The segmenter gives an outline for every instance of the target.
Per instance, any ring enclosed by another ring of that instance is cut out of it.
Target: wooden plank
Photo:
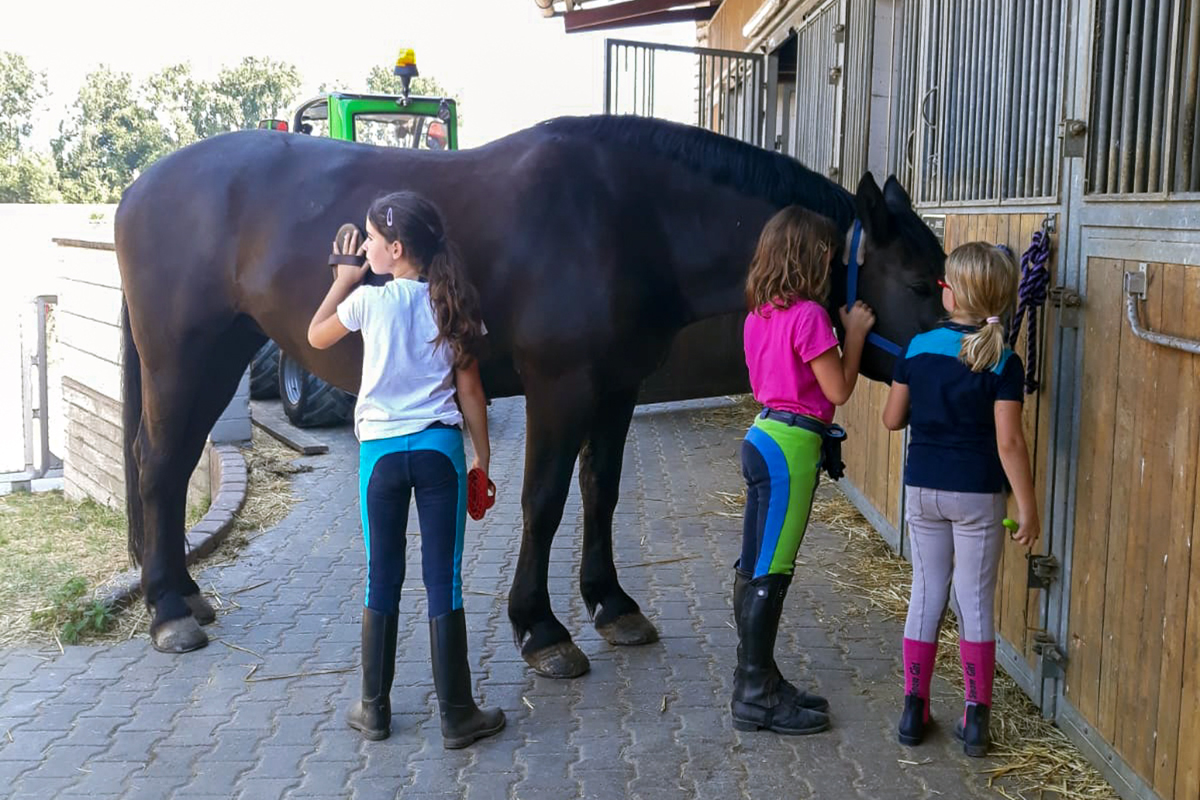
[[[1137,773],[1152,782],[1154,773],[1154,730],[1157,720],[1157,690],[1151,702],[1151,684],[1147,677],[1158,673],[1161,665],[1162,600],[1164,576],[1156,574],[1164,567],[1169,506],[1163,494],[1163,486],[1169,486],[1171,467],[1167,444],[1174,431],[1173,403],[1158,402],[1159,397],[1175,398],[1179,366],[1170,364],[1169,350],[1146,344],[1143,348],[1141,392],[1135,412],[1138,422],[1131,459],[1132,468],[1125,578],[1121,615],[1127,621],[1117,665],[1118,681],[1117,739],[1113,743]],[[1145,321],[1155,330],[1167,328],[1168,283],[1163,265],[1153,265],[1150,272],[1152,276],[1145,309]],[[1152,648],[1146,647],[1151,632],[1155,640]]]
[[[62,341],[63,361],[62,374],[89,388],[119,402],[121,395],[121,368],[118,364],[99,358],[92,354],[79,350],[68,343]]]
[[[84,410],[72,405],[68,401],[65,413],[68,425],[76,424],[86,428],[93,436],[103,439],[112,446],[119,449],[123,448],[123,432],[121,427],[115,426],[109,421],[91,414]]]
[[[66,311],[56,314],[56,322],[58,326],[58,340],[75,348],[116,364],[121,364],[122,342],[121,331],[118,326],[84,317]]]
[[[904,484],[903,477],[903,471],[905,460],[904,435],[903,431],[889,432],[889,484],[887,512],[887,517],[895,527],[897,531],[901,531],[903,523],[901,509]]]
[[[1084,719],[1096,726],[1099,716],[1099,681],[1103,643],[1103,625],[1109,610],[1104,603],[1108,560],[1108,522],[1115,433],[1115,412],[1121,331],[1113,332],[1112,320],[1121,319],[1122,299],[1113,275],[1121,267],[1118,261],[1090,258],[1087,265],[1086,298],[1082,310],[1082,345],[1084,351],[1082,385],[1089,388],[1083,393],[1080,413],[1075,520],[1072,561],[1072,585],[1067,643],[1069,657],[1064,691]]]
[[[1168,375],[1169,387],[1163,387],[1159,397],[1177,399],[1177,403],[1161,403],[1160,415],[1166,418],[1164,445],[1169,463],[1153,490],[1151,505],[1154,510],[1161,504],[1165,519],[1161,532],[1153,531],[1160,545],[1161,561],[1149,558],[1147,580],[1150,585],[1148,607],[1161,618],[1161,625],[1147,625],[1142,640],[1142,653],[1149,653],[1157,664],[1159,676],[1157,688],[1152,685],[1153,667],[1148,663],[1141,681],[1147,684],[1147,715],[1152,721],[1153,775],[1147,776],[1162,797],[1173,797],[1178,756],[1180,712],[1182,699],[1183,639],[1187,614],[1186,595],[1190,569],[1188,542],[1196,506],[1195,475],[1198,467],[1197,450],[1200,439],[1200,371],[1194,366],[1200,358],[1160,347],[1161,375]],[[1164,331],[1178,335],[1200,338],[1200,271],[1172,264],[1163,268]]]
[[[1174,793],[1170,796],[1179,798],[1200,797],[1200,715],[1194,712],[1200,705],[1200,596],[1200,547],[1193,546],[1200,538],[1200,468],[1193,467],[1192,511],[1193,517],[1186,540],[1190,558],[1190,566],[1184,615],[1186,620],[1180,659],[1183,679],[1179,706],[1181,710],[1177,738],[1178,746]],[[1200,336],[1196,327],[1200,314],[1200,271],[1192,267],[1188,273],[1189,295],[1188,305],[1192,336]],[[1191,356],[1192,386],[1200,381],[1200,357]],[[1200,454],[1193,450],[1191,457],[1193,465],[1200,464]]]
[[[1138,410],[1153,400],[1152,387],[1147,363],[1152,357],[1149,344],[1132,335],[1122,335],[1116,413],[1115,456],[1109,524],[1110,537],[1106,599],[1105,635],[1101,669],[1099,727],[1105,739],[1121,750],[1118,739],[1122,700],[1127,688],[1122,685],[1122,659],[1138,659],[1135,647],[1136,627],[1142,623],[1129,606],[1130,586],[1141,579],[1141,567],[1144,556],[1143,522],[1137,515],[1143,465],[1141,449],[1145,417]],[[1150,303],[1157,309],[1162,284],[1155,279],[1157,269],[1151,265]],[[1109,276],[1118,286],[1129,264],[1125,262]]]
[[[70,378],[64,377],[62,382],[65,401],[76,408],[119,429],[123,426],[122,413],[122,403],[97,392]]]
[[[68,280],[63,280],[56,312],[69,313],[114,325],[118,325],[120,321],[121,291],[115,288]]]
[[[286,416],[279,401],[250,401],[253,424],[265,432],[303,455],[310,455],[327,453],[329,449],[327,445],[308,432],[292,425]]]
[[[1002,533],[1003,543],[1001,547],[994,615],[995,627],[999,634],[1019,651],[1023,649],[1024,635],[1024,619],[1013,597],[1023,597],[1024,581],[1020,580],[1019,585],[1014,586],[1014,576],[1019,575],[1024,578],[1021,568],[1024,563],[1023,551],[1016,549],[1009,536]],[[1021,219],[1019,215],[1005,215],[991,224],[984,238],[992,244],[1008,243],[1013,230],[1018,228]],[[1008,515],[1012,516],[1016,507],[1011,495],[1008,499]]]

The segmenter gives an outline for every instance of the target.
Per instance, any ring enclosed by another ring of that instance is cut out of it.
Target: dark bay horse
[[[551,544],[561,518],[574,466],[578,457],[585,526],[579,588],[598,629],[613,644],[655,642],[658,633],[620,584],[613,560],[612,527],[625,442],[640,383],[658,367],[678,331],[698,320],[741,310],[745,272],[760,230],[774,211],[790,203],[803,205],[834,219],[843,232],[862,222],[864,262],[857,293],[878,312],[877,332],[900,344],[936,323],[942,311],[935,282],[943,273],[944,253],[894,178],[880,189],[868,173],[854,196],[789,158],[691,127],[631,116],[553,119],[474,150],[431,154],[264,131],[232,133],[193,144],[156,162],[126,190],[116,216],[116,244],[125,294],[125,446],[130,545],[153,616],[152,641],[161,650],[184,652],[207,642],[200,625],[214,616],[185,567],[185,488],[212,424],[231,397],[253,353],[269,336],[313,373],[351,392],[357,389],[362,349],[357,336],[325,352],[307,346],[305,327],[330,283],[324,257],[340,223],[361,220],[370,201],[385,191],[415,190],[438,204],[480,295],[492,353],[482,363],[490,397],[524,394],[528,405],[522,543],[509,598],[509,616],[526,659],[539,673],[568,678],[585,672],[589,663],[552,612],[547,580]],[[869,346],[862,371],[875,381],[889,378],[893,357]],[[838,264],[831,308],[845,298],[845,271]]]

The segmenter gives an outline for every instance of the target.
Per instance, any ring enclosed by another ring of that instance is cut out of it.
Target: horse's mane
[[[751,196],[760,197],[779,207],[798,204],[832,218],[843,230],[850,225],[855,215],[853,196],[840,186],[806,167],[795,159],[693,126],[633,115],[597,115],[584,117],[560,117],[542,123],[537,127],[545,132],[582,137],[627,145],[642,152],[651,152],[681,164],[720,183]]]

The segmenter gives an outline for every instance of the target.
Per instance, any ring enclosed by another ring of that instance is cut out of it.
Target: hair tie
[[[386,215],[386,225],[390,227],[393,225],[393,208],[388,205]]]
[[[998,316],[990,316],[986,318],[987,324],[1000,324],[1002,319]]]

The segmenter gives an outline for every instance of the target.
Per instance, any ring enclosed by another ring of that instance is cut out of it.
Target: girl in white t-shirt
[[[394,675],[398,609],[405,572],[405,541],[410,497],[415,494],[421,530],[422,570],[428,601],[433,669],[445,747],[459,748],[500,731],[506,723],[502,710],[479,710],[472,697],[461,587],[461,562],[467,502],[467,480],[462,433],[464,420],[475,449],[474,467],[486,475],[490,455],[485,399],[476,358],[484,333],[477,295],[446,240],[443,220],[433,203],[409,191],[379,197],[366,213],[366,241],[360,245],[356,233],[333,245],[337,272],[333,285],[311,321],[307,337],[314,348],[326,349],[351,332],[361,332],[364,345],[363,370],[355,413],[355,432],[360,441],[360,500],[368,569],[362,628],[363,693],[348,713],[348,723],[369,739],[385,739],[390,733],[390,691]],[[360,285],[369,271],[394,278],[381,286]],[[366,266],[354,257],[365,253]]]

